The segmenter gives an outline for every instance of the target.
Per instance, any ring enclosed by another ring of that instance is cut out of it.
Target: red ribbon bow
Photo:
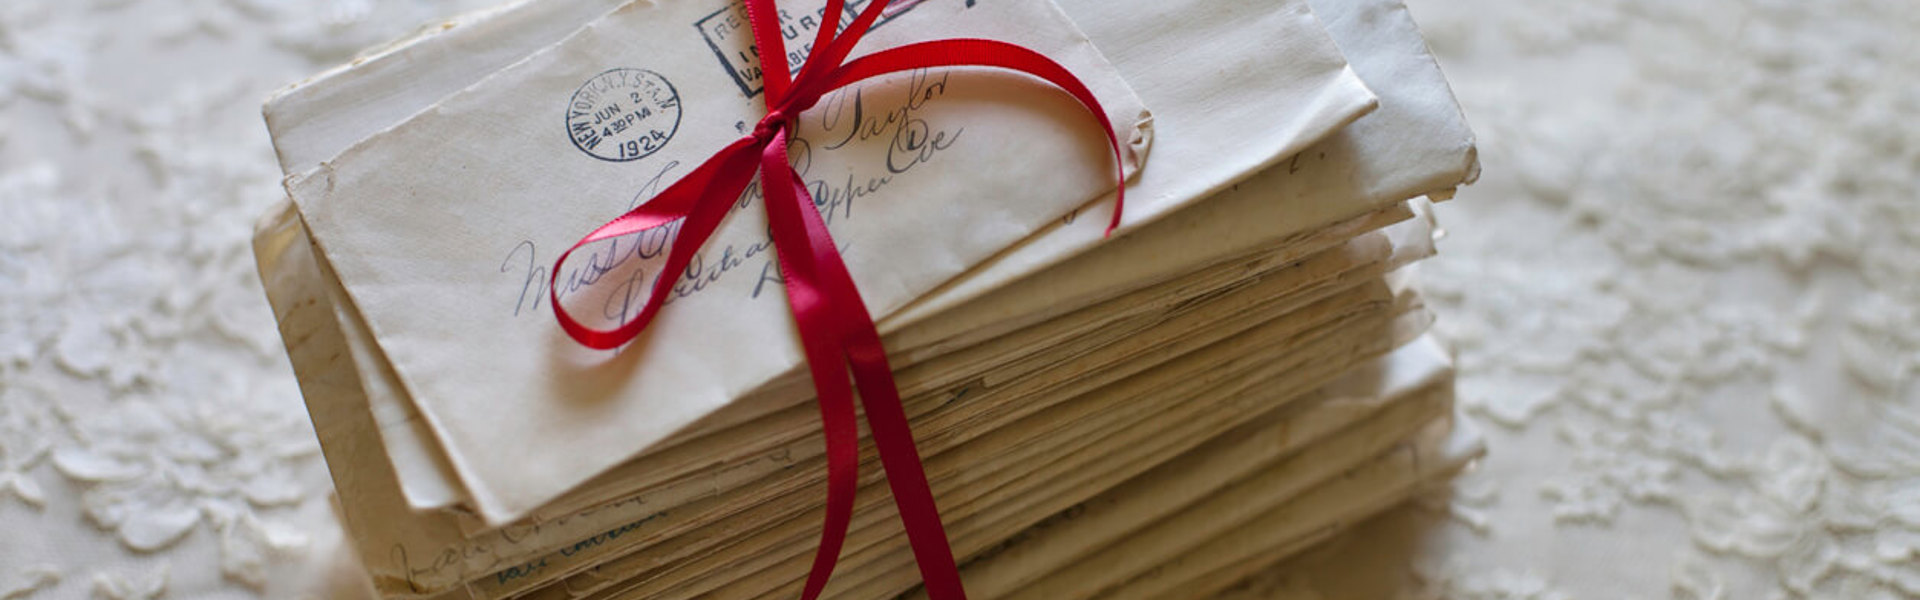
[[[964,600],[964,591],[876,328],[809,193],[789,163],[787,153],[795,118],[830,92],[878,75],[943,66],[983,66],[1017,70],[1045,80],[1071,94],[1097,118],[1114,152],[1117,178],[1124,178],[1117,135],[1099,102],[1077,78],[1048,57],[1014,44],[984,39],[943,39],[887,49],[843,63],[852,49],[888,7],[888,0],[873,0],[846,29],[835,35],[845,0],[828,0],[824,14],[829,16],[798,75],[790,79],[774,0],[744,0],[748,16],[762,65],[767,115],[746,136],[730,144],[654,198],[589,233],[555,260],[549,300],[563,329],[581,345],[610,350],[636,338],[664,304],[674,278],[657,276],[646,305],[636,318],[607,331],[578,323],[559,303],[557,278],[570,253],[586,245],[684,220],[668,254],[663,274],[684,271],[758,170],[773,241],[822,413],[829,481],[823,533],[801,598],[813,600],[823,591],[844,543],[858,485],[858,436],[853,389],[846,376],[850,370],[927,591],[931,600]],[[1121,179],[1109,232],[1119,225],[1125,190]]]

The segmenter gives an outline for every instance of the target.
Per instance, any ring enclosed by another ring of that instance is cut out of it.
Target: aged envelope
[[[253,244],[259,272],[312,420],[341,505],[358,508],[340,512],[344,527],[382,597],[409,596],[445,589],[465,579],[457,564],[436,552],[446,544],[424,543],[419,540],[461,539],[461,533],[451,518],[438,514],[424,518],[407,510],[397,477],[373,411],[368,410],[362,378],[351,355],[352,348],[326,288],[338,285],[321,276],[307,235],[289,205],[262,218],[256,228]]]
[[[579,235],[636,203],[744,132],[763,110],[744,23],[725,2],[686,2],[626,7],[288,182],[289,191],[328,262],[448,457],[477,510],[491,523],[505,523],[654,444],[801,362],[786,304],[765,287],[772,274],[764,216],[748,195],[685,275],[676,272],[673,302],[642,338],[616,355],[582,349],[553,327],[543,300],[548,261]],[[1103,137],[1069,97],[1022,76],[980,69],[908,73],[834,94],[802,120],[794,159],[822,206],[869,305],[882,315],[1109,189],[1113,175]],[[1151,138],[1150,117],[1113,68],[1051,3],[925,3],[891,17],[862,42],[870,50],[937,35],[1002,39],[1041,51],[1081,76],[1120,126],[1128,164],[1137,165]],[[577,313],[597,315],[605,327],[634,313],[670,227],[601,245],[561,273],[561,292]],[[812,21],[807,10],[790,5],[789,24],[803,29]]]
[[[956,544],[971,530],[970,505],[981,493],[1002,494],[1006,488],[990,479],[980,479],[1002,468],[1008,476],[1048,478],[1027,472],[1069,457],[1066,452],[1041,451],[1023,457],[1018,453],[1080,438],[1111,439],[1112,419],[1156,415],[1138,427],[1171,435],[1171,422],[1188,423],[1176,414],[1203,404],[1250,400],[1248,393],[1202,393],[1198,386],[1220,383],[1222,378],[1190,369],[1234,363],[1277,363],[1271,353],[1315,354],[1285,343],[1284,335],[1258,354],[1256,345],[1240,343],[1200,351],[1199,346],[1229,338],[1276,340],[1275,336],[1227,335],[1271,316],[1280,329],[1294,326],[1312,310],[1275,317],[1275,313],[1307,302],[1279,298],[1271,287],[1262,286],[1160,312],[1165,320],[1142,330],[1134,323],[1113,323],[1111,329],[1135,329],[1119,339],[1077,339],[1061,345],[1060,352],[1033,362],[1038,370],[1000,384],[967,385],[969,402],[942,407],[918,421],[936,441],[929,450],[928,467]],[[842,563],[850,576],[873,557],[899,558],[894,541],[885,539],[891,520],[862,518],[871,512],[884,516],[888,506],[881,502],[861,508]],[[796,578],[804,573],[802,547],[790,541],[784,549],[788,562],[775,573]],[[1105,450],[1074,454],[1077,458],[1101,464],[1129,464],[1123,453],[1110,457]],[[970,437],[953,447],[954,433],[941,426],[957,419],[976,424]],[[1174,353],[1189,350],[1207,354],[1206,358],[1159,364],[1144,372],[1140,369]],[[763,533],[765,527],[745,525],[718,526],[713,530]],[[1044,411],[1004,422],[1009,407]],[[808,505],[805,496],[778,500],[797,510]],[[764,557],[763,551],[724,552],[721,556]],[[1261,389],[1276,400],[1286,397],[1273,386]],[[1354,303],[1327,301],[1321,308],[1348,307]],[[848,597],[888,597],[877,593],[852,593]],[[1357,292],[1340,296],[1348,300],[1367,296]],[[977,404],[986,414],[967,415]],[[790,536],[797,527],[782,526]],[[1331,358],[1331,351],[1315,357]],[[1270,280],[1287,279],[1278,273]],[[912,564],[898,565],[911,572]]]
[[[1399,1],[1314,0],[1313,8],[1381,103],[1378,109],[1300,153],[1154,226],[1102,243],[1106,207],[1096,204],[1077,220],[1059,225],[979,267],[882,322],[892,348],[913,348],[958,336],[983,336],[1054,314],[1052,306],[1076,306],[1137,282],[1163,279],[1205,263],[1249,251],[1271,241],[1419,195],[1450,196],[1452,188],[1477,178],[1478,166],[1473,135],[1414,22]],[[1163,172],[1204,167],[1213,154],[1190,146],[1189,137],[1165,136],[1156,143],[1158,156],[1129,190],[1129,198],[1188,183]],[[1182,132],[1197,126],[1231,128],[1235,119],[1203,120],[1196,115],[1216,116],[1233,109],[1213,102],[1181,103],[1161,101],[1149,78],[1130,76],[1146,99],[1162,107],[1155,116],[1163,129]],[[1084,18],[1082,24],[1102,48],[1125,43],[1125,29]],[[1071,15],[1102,12],[1092,9],[1099,0],[1061,0]],[[1051,269],[1042,268],[1099,244],[1100,250]],[[1118,65],[1129,65],[1130,53],[1111,52]],[[1257,109],[1264,105],[1256,98],[1244,98],[1243,105]]]
[[[270,97],[263,110],[283,172],[290,174],[305,172],[358,142],[400,122],[446,96],[460,90],[554,42],[630,0],[516,0],[428,25],[411,35],[365,53],[351,61],[292,85]]]
[[[675,485],[663,486],[586,515],[561,514],[536,526],[515,526],[465,539],[444,513],[414,514],[397,497],[397,485],[371,433],[370,412],[355,409],[354,366],[338,364],[345,352],[339,329],[330,325],[330,305],[304,235],[290,212],[264,221],[256,241],[263,276],[304,391],[315,400],[314,420],[331,464],[360,466],[334,470],[337,491],[352,509],[346,516],[355,541],[383,590],[439,589],[500,568],[538,562],[550,570],[578,560],[621,553],[634,542],[664,534],[674,521],[710,512],[709,500],[732,501],[704,496],[691,506],[673,501]],[[1125,298],[1129,314],[1109,315],[1124,322],[1099,326],[1089,335],[1030,346],[1045,352],[1022,360],[1022,370],[1040,369],[1058,374],[1026,376],[968,394],[983,400],[1029,388],[1042,395],[1019,403],[1025,410],[1077,393],[1044,380],[1056,379],[1080,390],[1111,377],[1094,376],[1085,360],[1113,353],[1094,349],[1105,343],[1168,349],[1163,331],[1211,330],[1217,319],[1258,320],[1275,314],[1274,302],[1284,311],[1324,294],[1322,281],[1349,280],[1404,264],[1429,252],[1425,219],[1412,219],[1346,242],[1330,241],[1343,250],[1317,252],[1329,242],[1300,241],[1301,250],[1276,250],[1266,269],[1284,269],[1231,296],[1264,302],[1258,307],[1219,301],[1192,304],[1195,285],[1163,285],[1139,294],[1174,294],[1167,299]],[[744,462],[687,482],[697,494],[713,494],[739,486],[784,471],[818,478],[818,443],[810,438],[762,454],[782,460]],[[973,422],[972,403],[941,407],[942,414],[918,419],[930,468],[950,460],[941,456],[953,438],[941,432],[958,418]],[[647,524],[616,541],[594,544],[588,551],[538,558],[538,551],[583,539],[641,519]],[[954,368],[938,358],[901,374],[904,388],[924,388],[923,380]],[[1047,329],[1086,330],[1070,322],[1056,321],[1020,332],[1048,335]],[[1237,261],[1219,270],[1260,272],[1257,267]],[[814,417],[804,404],[795,411],[805,422]],[[1031,343],[1030,339],[994,340],[994,344]],[[1139,323],[1155,323],[1172,319],[1143,332]],[[1130,410],[1151,402],[1126,402]],[[1206,314],[1176,315],[1203,309]]]
[[[1328,482],[1307,489],[1275,494],[1290,471],[1315,470],[1311,464],[1281,464],[1275,471],[1259,475],[1267,490],[1248,485],[1222,493],[1132,534],[1124,544],[1107,548],[1111,551],[1143,546],[1165,552],[1157,565],[1136,561],[1101,564],[1112,552],[1048,574],[1046,578],[1003,598],[1041,600],[1093,598],[1139,599],[1176,597],[1193,592],[1204,598],[1252,574],[1244,569],[1258,567],[1305,546],[1405,500],[1421,484],[1442,480],[1461,469],[1484,452],[1477,433],[1451,413],[1432,422],[1380,454],[1367,458],[1328,458],[1345,463]],[[1224,567],[1239,567],[1238,572],[1220,572]],[[1209,538],[1203,532],[1218,532]]]
[[[1292,40],[1289,55],[1310,60],[1266,61],[1238,73],[1233,88],[1249,95],[1261,95],[1284,119],[1267,121],[1269,136],[1253,135],[1254,128],[1240,128],[1242,154],[1278,157],[1297,148],[1364,108],[1366,94],[1336,60],[1313,60],[1314,56],[1331,54],[1331,46],[1311,16],[1296,2],[1275,2],[1265,18],[1245,19],[1242,15],[1204,11],[1195,13],[1209,18],[1184,17],[1165,20],[1180,28],[1161,28],[1148,33],[1169,38],[1188,39],[1240,40],[1247,50],[1264,51],[1273,45],[1260,41],[1271,38]],[[412,59],[437,55],[421,48],[440,43],[458,47],[485,45],[486,34],[461,38],[460,34],[484,30],[462,25],[396,50],[370,57],[361,67],[336,73],[275,100],[268,108],[269,120],[278,128],[298,128],[317,119],[301,117],[302,111],[317,111],[326,106],[346,114],[362,108],[358,104],[332,105],[307,98],[347,97],[346,93],[300,95],[307,88],[375,89],[405,70],[394,68],[368,70],[375,75],[356,80],[352,76],[383,61],[416,66]],[[457,489],[457,484],[435,486],[425,482],[434,476],[432,460],[398,464],[410,500],[419,507],[443,506],[458,498],[439,491]],[[293,136],[292,141],[280,140],[281,154],[291,168],[297,166],[297,157],[322,155],[325,151],[314,136]],[[1216,104],[1238,99],[1219,95],[1218,85],[1160,89],[1168,98],[1189,103],[1205,98]],[[383,420],[383,431],[405,439],[387,441],[389,446],[433,444],[430,437]],[[576,9],[569,15],[551,9],[528,18],[547,30],[561,29],[551,22],[590,13],[590,9]],[[1141,59],[1139,65],[1121,67],[1126,71],[1142,70],[1149,76],[1164,78],[1179,67]],[[376,110],[373,116],[345,123],[365,129],[378,128],[380,119]],[[431,91],[415,84],[408,88],[411,101],[425,102]],[[397,449],[396,460],[437,453]],[[390,399],[389,405],[411,409],[404,399]],[[451,61],[449,68],[469,68],[469,61]],[[519,6],[503,10],[501,15],[530,10]],[[382,414],[405,414],[396,408]],[[1344,98],[1344,102],[1328,102],[1329,98]],[[1186,112],[1205,114],[1199,107]],[[382,397],[375,393],[375,405]]]
[[[1125,538],[1131,532],[1162,520],[1251,473],[1275,469],[1279,460],[1312,468],[1328,458],[1375,455],[1399,435],[1386,436],[1376,444],[1350,439],[1357,436],[1349,426],[1358,422],[1421,424],[1450,410],[1452,385],[1450,360],[1431,338],[1423,338],[1360,366],[1294,405],[1266,416],[1086,502],[1073,518],[1048,526],[1045,532],[969,565],[962,573],[969,593],[984,598],[999,597]],[[1342,448],[1358,442],[1364,449]],[[1314,453],[1322,460],[1301,460]]]
[[[1396,3],[1379,2],[1379,6],[1342,18],[1335,13],[1341,6],[1323,6],[1323,12],[1350,51],[1362,76],[1396,74],[1374,82],[1384,101],[1384,107],[1320,146],[1333,149],[1326,162],[1301,162],[1297,172],[1279,177],[1260,175],[1266,181],[1276,181],[1285,193],[1278,198],[1264,194],[1237,194],[1243,201],[1281,202],[1305,213],[1352,212],[1351,206],[1457,183],[1471,161],[1471,146],[1460,146],[1472,138],[1458,122],[1442,80],[1436,93],[1408,89],[1439,79],[1436,72],[1425,75],[1432,67],[1419,38]],[[1215,240],[1222,231],[1240,231],[1254,227],[1292,227],[1294,220],[1281,223],[1251,223],[1235,220],[1230,212],[1211,212],[1211,219],[1195,219],[1205,227],[1179,217],[1146,230],[1185,229],[1197,240]],[[1439,102],[1430,108],[1402,108],[1394,97]],[[345,476],[381,479],[374,472],[360,469]],[[1382,22],[1382,34],[1356,24],[1365,21]],[[1354,173],[1375,173],[1376,180],[1354,177]],[[1213,207],[1212,200],[1198,204],[1194,210]],[[1048,277],[1070,272],[1055,268]],[[433,554],[417,547],[423,557]],[[1338,196],[1342,191],[1357,196]]]
[[[954,477],[933,477],[956,551],[967,554],[1019,530],[1023,519],[1036,519],[1077,502],[1087,490],[1100,489],[1141,470],[1261,412],[1245,410],[1251,402],[1284,402],[1336,373],[1312,368],[1315,362],[1345,366],[1334,354],[1385,352],[1387,341],[1337,340],[1360,334],[1359,328],[1327,328],[1298,323],[1292,314],[1141,375],[1079,393],[1050,394],[1032,399],[1044,403],[1066,394],[1068,402],[996,427],[982,437],[929,459],[929,474],[948,473]],[[712,527],[709,534],[685,536],[601,566],[578,580],[612,582],[635,577],[628,595],[686,597],[712,589],[716,597],[752,597],[759,591],[795,585],[804,573],[806,521],[802,519],[763,526],[741,523]],[[889,511],[881,497],[858,512],[838,579],[829,589],[846,591],[836,597],[890,597],[914,582],[914,566],[900,555],[901,541],[888,535]],[[663,573],[656,568],[686,538],[701,542],[724,539],[730,549],[706,552],[706,559],[683,561]],[[1320,317],[1348,321],[1368,315],[1375,324],[1385,320],[1386,305],[1376,302],[1366,309],[1330,302],[1318,304]],[[803,494],[770,500],[800,514],[811,504]],[[1249,372],[1280,376],[1278,381],[1246,378]],[[1297,339],[1302,327],[1328,335]],[[1023,509],[1033,501],[1047,501],[1052,508]],[[568,584],[569,590],[582,591],[593,586]],[[769,569],[768,558],[783,559]]]
[[[1417,33],[1396,2],[1368,2],[1344,12],[1342,2],[1319,7],[1362,75],[1374,78],[1373,86],[1383,97],[1384,107],[1316,147],[1325,153],[1325,161],[1304,160],[1272,170],[1256,179],[1268,186],[1245,185],[1256,190],[1272,189],[1272,193],[1234,193],[1220,198],[1239,198],[1238,208],[1214,210],[1212,199],[1142,232],[1178,229],[1191,244],[1161,256],[1203,259],[1216,252],[1207,247],[1215,240],[1233,240],[1240,248],[1248,244],[1247,229],[1273,228],[1278,233],[1302,227],[1290,218],[1271,222],[1235,218],[1233,212],[1269,202],[1285,205],[1280,211],[1307,221],[1395,198],[1448,187],[1462,179],[1471,162],[1470,139]],[[1180,22],[1190,28],[1165,34],[1187,36],[1273,35],[1271,31],[1233,29],[1234,23]],[[1105,252],[1074,260],[1091,269],[1052,269],[1047,275],[1061,290],[1076,287],[1072,273],[1105,272],[1109,263],[1088,260]],[[392,475],[381,476],[377,470],[359,469],[335,476],[362,479],[360,487],[395,486]],[[1149,69],[1150,62],[1140,65],[1118,64],[1136,83],[1167,68]],[[1165,94],[1154,101],[1164,107],[1164,101],[1196,102],[1173,93],[1171,88],[1153,88]],[[439,40],[468,29],[456,28],[438,34]],[[1181,215],[1200,210],[1207,216],[1190,219]],[[395,55],[385,53],[369,60],[368,65]],[[1247,86],[1272,85],[1250,77]],[[1152,263],[1155,272],[1164,270],[1166,261]],[[416,548],[415,555],[434,555],[425,548]],[[314,85],[341,81],[335,75]],[[1152,253],[1134,253],[1135,258],[1157,256]],[[1289,23],[1313,23],[1311,17]],[[1117,245],[1138,236],[1115,239]],[[1401,106],[1409,98],[1419,104]],[[356,351],[370,345],[353,344]],[[372,531],[390,531],[377,525]],[[1354,173],[1373,174],[1364,179]]]

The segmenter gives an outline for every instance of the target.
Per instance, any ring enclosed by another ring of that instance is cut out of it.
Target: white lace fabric
[[[1554,600],[1594,598],[1758,599],[1920,597],[1920,265],[1920,6],[1899,0],[1810,3],[1763,0],[1586,0],[1574,3],[1515,0],[1409,0],[1479,136],[1485,176],[1437,214],[1449,233],[1422,278],[1440,316],[1436,328],[1459,352],[1459,400],[1488,433],[1489,458],[1454,484],[1246,587],[1240,597]]]
[[[431,19],[479,4],[446,2],[223,0],[126,1],[8,0],[0,3],[0,526],[0,598],[183,598],[324,597],[339,534],[326,500],[325,468],[253,268],[249,242],[253,219],[283,193],[258,106],[267,93]]]
[[[1254,580],[1231,595],[1253,598],[1555,599],[1568,598],[1920,598],[1920,258],[1920,7],[1909,0],[1581,0],[1412,0],[1480,138],[1485,177],[1439,210],[1451,234],[1423,275],[1444,336],[1460,351],[1460,400],[1489,435],[1490,458],[1453,485]],[[0,598],[286,598],[342,595],[327,478],[252,267],[248,238],[253,219],[282,193],[257,106],[266,93],[432,18],[486,3],[418,0],[7,0],[0,3],[0,526]]]

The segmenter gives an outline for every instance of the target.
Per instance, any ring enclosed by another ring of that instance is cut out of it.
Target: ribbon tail
[[[851,366],[860,399],[921,575],[931,600],[964,600],[965,594],[952,553],[879,333],[821,216],[796,173],[782,164],[788,184],[782,192],[768,195],[770,208],[777,194],[802,222],[816,271],[833,307],[847,363]],[[763,169],[763,189],[774,187],[766,183],[767,175]]]
[[[815,385],[818,407],[821,414],[826,451],[828,483],[821,535],[801,598],[805,600],[815,600],[822,594],[836,565],[849,529],[858,489],[859,469],[859,434],[853,391],[848,383],[846,358],[836,345],[837,334],[821,319],[799,320],[803,348],[808,357],[808,366]],[[805,286],[809,276],[802,274],[806,269],[793,266],[791,259],[781,258],[781,268],[790,289],[797,282]],[[781,255],[804,255],[797,248]]]
[[[966,597],[953,554],[918,451],[904,407],[877,331],[869,319],[864,328],[853,331],[847,350],[862,404],[926,590],[931,600],[962,600]]]
[[[785,183],[795,178],[785,155],[786,134],[783,130],[775,135],[773,143],[762,151],[760,169],[763,195],[787,297],[796,321],[821,412],[827,453],[828,491],[821,537],[802,595],[802,600],[816,600],[824,590],[836,564],[848,530],[858,488],[859,464],[857,418],[843,345],[843,327],[831,285],[821,278],[820,264],[802,220],[805,213],[817,215],[810,202],[799,200]]]

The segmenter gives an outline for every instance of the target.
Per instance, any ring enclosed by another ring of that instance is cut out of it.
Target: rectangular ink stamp
[[[754,97],[763,90],[762,71],[758,49],[752,42],[752,33],[743,2],[735,1],[723,9],[707,15],[695,23],[706,43],[747,97]],[[825,5],[810,10],[779,8],[781,30],[786,46],[789,72],[796,72],[809,54],[818,31],[825,22]],[[922,0],[893,0],[873,26],[875,30],[926,1]],[[874,0],[849,0],[844,6],[844,15],[838,20],[842,30]]]

